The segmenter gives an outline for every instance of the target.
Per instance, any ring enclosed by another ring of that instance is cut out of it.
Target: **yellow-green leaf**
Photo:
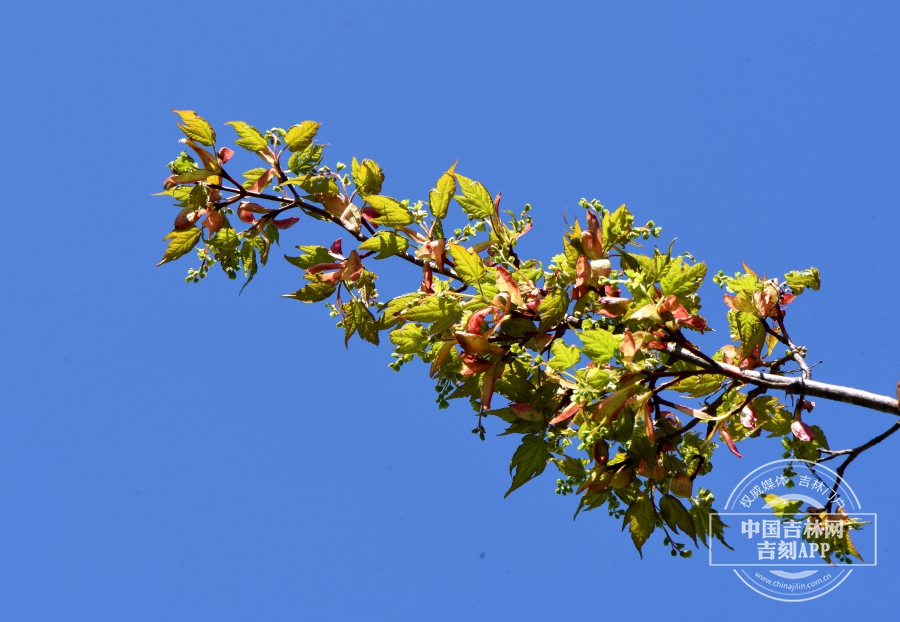
[[[432,214],[436,219],[441,219],[446,216],[450,202],[456,190],[456,180],[454,171],[456,164],[455,162],[449,170],[440,177],[436,184],[435,188],[429,192],[429,207]]]
[[[164,241],[169,240],[169,244],[162,259],[157,265],[158,266],[168,262],[173,261],[181,257],[194,248],[201,237],[201,230],[197,227],[192,226],[187,229],[181,231],[175,230],[166,235],[163,239]]]
[[[456,266],[455,270],[465,283],[476,286],[479,284],[486,273],[481,256],[457,244],[451,244],[449,250],[454,262]]]
[[[239,140],[235,140],[236,144],[250,151],[255,152],[261,151],[267,147],[267,141],[257,129],[242,121],[234,121],[226,123],[226,125],[232,125],[239,136]]]
[[[354,157],[351,162],[351,175],[355,185],[359,193],[364,196],[377,195],[381,192],[383,182],[385,176],[380,166],[375,161],[368,159],[364,159],[360,162]]]
[[[291,152],[295,152],[302,151],[311,145],[314,138],[321,124],[316,122],[307,120],[298,125],[295,125],[286,132],[284,139],[285,144]]]
[[[651,501],[646,496],[640,496],[631,504],[625,514],[623,525],[623,530],[628,525],[632,540],[642,558],[642,553],[641,549],[643,545],[647,540],[655,527],[654,509]]]
[[[180,116],[183,123],[178,125],[188,138],[207,146],[213,146],[216,139],[216,135],[211,125],[204,119],[191,110],[177,110],[173,109],[173,111]]]
[[[622,342],[623,337],[620,335],[615,335],[603,329],[585,330],[578,334],[584,345],[583,349],[590,359],[599,365],[609,362],[618,350]]]
[[[380,260],[397,254],[406,250],[409,244],[406,238],[395,234],[389,231],[380,231],[376,235],[360,244],[359,249],[365,251],[377,251],[379,254],[374,258]]]
[[[491,217],[494,213],[493,201],[487,189],[479,182],[470,179],[459,174],[455,174],[456,181],[458,182],[462,195],[455,196],[455,198],[462,208],[464,212],[476,219],[486,219]]]
[[[372,219],[374,223],[387,226],[395,227],[408,225],[414,222],[414,218],[411,212],[402,206],[399,202],[392,198],[378,195],[365,196],[366,203],[367,201],[380,216],[376,219]]]
[[[204,169],[196,169],[198,170],[188,171],[175,176],[170,180],[176,183],[188,183],[207,180],[210,176],[216,176],[217,172]]]

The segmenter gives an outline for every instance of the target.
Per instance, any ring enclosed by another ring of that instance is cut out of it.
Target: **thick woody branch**
[[[867,408],[900,416],[900,405],[896,399],[853,388],[813,381],[805,378],[791,378],[750,370],[745,370],[734,366],[700,357],[680,345],[669,343],[666,352],[672,356],[745,383],[769,389],[785,391],[786,393],[814,397],[861,406]]]

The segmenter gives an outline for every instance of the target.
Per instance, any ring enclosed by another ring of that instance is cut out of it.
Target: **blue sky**
[[[197,287],[184,284],[185,263],[155,268],[175,213],[167,200],[153,197],[180,147],[172,108],[193,108],[216,125],[238,118],[265,128],[317,119],[332,161],[369,156],[385,167],[387,194],[423,199],[441,172],[460,157],[459,172],[482,181],[512,209],[532,203],[536,227],[522,242],[523,254],[545,260],[559,251],[564,212],[583,196],[630,209],[715,270],[737,271],[741,260],[769,276],[816,265],[824,285],[789,308],[793,338],[809,347],[817,379],[889,394],[900,375],[897,278],[900,12],[893,3],[591,3],[98,3],[29,2],[4,9],[3,90],[8,272],[0,296],[4,310],[0,445],[0,618],[11,620],[483,619],[598,618],[616,614],[639,620],[706,610],[741,621],[784,613],[877,616],[889,604],[897,568],[896,442],[870,451],[847,473],[866,510],[880,513],[879,562],[819,601],[791,606],[762,599],[705,559],[673,560],[657,540],[647,544],[642,562],[617,523],[599,511],[572,521],[573,500],[555,496],[551,472],[504,499],[514,439],[493,437],[478,443],[466,404],[440,412],[422,367],[388,370],[389,350],[354,341],[348,351],[324,309],[277,298],[300,285],[299,271],[276,258],[244,293],[218,273]],[[833,447],[855,446],[890,425],[890,416],[821,401],[809,420],[825,427]],[[744,460],[723,453],[705,483],[723,497],[746,473],[781,454],[776,444],[743,444]],[[334,233],[305,221],[284,235],[284,246],[331,242]],[[725,341],[724,309],[710,283],[704,312]],[[381,275],[384,283],[418,282],[413,269],[398,265]]]

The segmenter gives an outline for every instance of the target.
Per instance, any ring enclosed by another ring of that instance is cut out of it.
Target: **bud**
[[[756,425],[757,420],[754,412],[751,405],[749,404],[742,409],[740,419],[741,425],[748,430],[752,430]]]
[[[174,229],[179,231],[187,229],[193,225],[194,213],[192,209],[188,207],[183,209],[176,217],[174,223]]]
[[[796,420],[791,423],[791,430],[795,437],[800,440],[806,442],[810,442],[814,436],[813,430],[806,424],[799,419]]]
[[[218,158],[220,163],[224,164],[234,155],[234,151],[226,147],[222,147],[217,153]]]
[[[693,483],[687,475],[683,473],[676,473],[673,477],[670,487],[670,492],[676,496],[684,498],[690,498],[692,495],[692,487]]]
[[[605,466],[608,460],[609,445],[605,440],[601,439],[594,444],[593,451],[593,457],[599,466]]]
[[[591,274],[594,279],[610,277],[611,272],[611,262],[607,259],[596,259],[590,261]]]
[[[511,404],[509,408],[517,417],[529,421],[534,421],[542,418],[540,411],[532,405],[527,403],[521,403],[517,404]]]

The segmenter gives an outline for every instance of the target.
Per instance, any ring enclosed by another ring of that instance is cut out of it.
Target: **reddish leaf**
[[[500,291],[509,294],[511,302],[520,307],[526,306],[523,300],[517,283],[503,266],[498,265],[495,267],[496,273],[496,285]]]
[[[276,229],[282,230],[287,229],[291,227],[299,221],[299,217],[288,217],[290,218],[278,219],[273,219],[272,223]]]
[[[463,332],[456,332],[454,334],[459,344],[467,354],[476,355],[484,353],[500,353],[500,348],[492,344],[486,339],[479,335]]]
[[[556,425],[571,418],[582,409],[582,405],[574,402],[570,404],[558,414],[550,421],[550,425]]]
[[[528,421],[533,421],[541,419],[542,416],[541,411],[536,408],[532,405],[527,403],[519,403],[515,404],[510,404],[509,409],[517,416]]]
[[[275,171],[273,169],[269,169],[262,175],[258,178],[251,188],[249,188],[249,192],[254,193],[258,193],[262,191],[275,175]]]
[[[490,306],[473,313],[468,319],[466,327],[466,331],[473,334],[480,335],[482,334],[482,325],[485,317],[493,312],[493,310]]]
[[[492,364],[490,361],[468,354],[464,354],[461,358],[466,368],[468,368],[473,374],[485,372],[491,368]]]
[[[216,153],[220,163],[223,164],[227,162],[234,155],[234,151],[227,147],[223,147]]]
[[[720,425],[718,430],[719,434],[722,439],[727,445],[730,451],[738,457],[741,458],[743,457],[737,449],[733,440],[726,428],[725,421],[723,421]]]

